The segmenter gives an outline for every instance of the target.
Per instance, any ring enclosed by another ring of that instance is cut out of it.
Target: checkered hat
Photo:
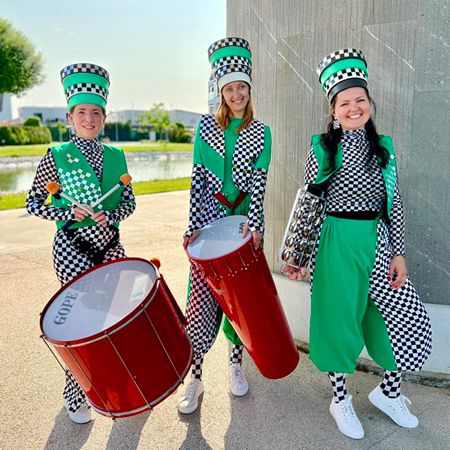
[[[324,57],[322,61],[318,66],[317,71],[322,88],[325,92],[328,99],[331,102],[335,95],[341,91],[351,87],[363,87],[367,89],[367,77],[368,79],[367,64],[364,56],[361,51],[353,48],[348,48],[336,51]]]
[[[214,74],[218,87],[219,94],[225,84],[235,81],[244,81],[251,85],[251,52],[249,44],[245,39],[237,37],[229,37],[219,40],[210,45],[208,49],[208,55],[212,70]]]
[[[106,104],[109,91],[109,74],[105,69],[95,64],[83,63],[76,63],[63,68],[60,73],[69,110],[79,104],[95,104],[99,106],[104,110],[106,109]]]

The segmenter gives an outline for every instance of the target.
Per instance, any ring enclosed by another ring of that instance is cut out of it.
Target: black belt
[[[68,238],[72,247],[89,258],[94,265],[97,265],[103,263],[106,253],[119,243],[120,237],[118,228],[114,226],[107,227],[115,233],[110,240],[102,249],[98,249],[89,242],[82,238],[80,234],[75,229],[68,228],[75,223],[78,223],[75,221],[68,221],[62,229],[65,234]]]
[[[333,212],[335,211],[328,212],[327,210],[327,215],[339,218],[347,219],[360,220],[373,220],[377,218],[381,215],[381,212],[377,211],[360,211],[338,212]]]

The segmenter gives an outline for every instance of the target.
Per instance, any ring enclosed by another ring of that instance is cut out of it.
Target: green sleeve
[[[264,147],[254,166],[255,169],[264,169],[268,171],[271,158],[271,150],[272,140],[270,128],[265,124],[264,143]]]
[[[194,142],[193,155],[193,164],[198,164],[202,165],[203,164],[202,151],[202,140],[200,137],[200,132],[201,120],[198,125]]]

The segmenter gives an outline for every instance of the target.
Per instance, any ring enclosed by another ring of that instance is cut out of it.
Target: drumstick
[[[57,198],[62,197],[66,199],[86,212],[91,216],[93,212],[89,210],[86,206],[82,204],[63,192],[60,185],[56,182],[50,181],[46,186],[47,191],[52,195]]]
[[[109,197],[109,196],[123,185],[127,185],[131,182],[132,178],[132,176],[126,173],[120,176],[120,181],[112,188],[91,205],[93,208],[102,202],[105,198]]]

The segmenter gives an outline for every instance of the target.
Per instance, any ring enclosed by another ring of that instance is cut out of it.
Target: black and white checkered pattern
[[[195,356],[195,358],[201,358],[207,353],[214,343],[217,334],[218,324],[222,316],[222,312],[210,289],[203,276],[196,267],[191,265],[190,276],[190,290],[187,307],[186,316],[187,322],[186,331],[191,341]]]
[[[105,69],[100,66],[94,64],[86,63],[77,63],[66,66],[60,71],[61,81],[68,76],[77,73],[90,73],[99,75],[105,78],[109,81],[109,74]]]
[[[192,368],[192,377],[201,380],[202,376],[202,370],[203,366],[204,358],[203,356],[199,357],[195,357],[193,361]]]
[[[403,208],[397,185],[391,213],[391,224],[389,228],[383,219],[378,223],[376,256],[369,286],[369,294],[385,321],[398,371],[411,371],[420,370],[431,352],[431,322],[424,307],[408,276],[405,286],[399,289],[391,289],[388,278],[392,257],[396,254],[403,254],[404,244],[404,227]],[[378,211],[385,200],[380,197],[382,176],[371,161],[365,170],[361,163],[367,160],[367,154],[363,149],[367,147],[364,129],[344,133],[341,142],[344,154],[342,166],[331,179],[327,189],[327,211]],[[306,162],[305,175],[305,182],[314,182],[318,172],[318,163],[311,148]],[[313,275],[319,239],[312,255],[310,264],[311,290],[313,285]]]
[[[347,48],[345,49],[337,50],[324,57],[322,61],[317,68],[317,72],[320,80],[320,77],[323,71],[332,64],[340,60],[352,58],[359,59],[363,60],[367,67],[366,59],[363,54],[360,50],[353,48]]]
[[[238,188],[245,192],[251,192],[254,184],[252,166],[257,160],[264,148],[265,126],[261,121],[253,120],[250,126],[244,129],[240,132],[236,143],[232,161],[232,169],[233,181]]]
[[[324,88],[325,86],[325,91],[328,98],[329,93],[333,88],[337,84],[348,79],[353,79],[358,78],[367,81],[367,77],[365,72],[361,69],[357,68],[348,68],[337,72],[329,77],[325,83]]]
[[[251,77],[252,71],[251,66],[244,64],[230,64],[226,65],[223,65],[218,68],[215,72],[215,78],[218,80],[226,75],[226,74],[238,72],[239,73],[243,73],[249,76],[249,77],[251,81]]]
[[[72,374],[69,370],[66,370],[66,382],[65,387],[63,393],[64,402],[67,410],[71,412],[75,412],[82,406],[90,407],[87,403],[85,394],[78,383],[76,381]]]
[[[258,231],[262,233],[264,232],[264,216],[263,212],[265,191],[267,182],[267,171],[263,169],[258,169],[253,171],[252,175],[253,179],[253,186],[251,192],[251,200],[248,215],[247,223],[251,231]]]
[[[402,372],[394,371],[385,371],[383,378],[380,384],[380,389],[382,390],[383,394],[390,398],[397,398],[402,393],[400,392],[402,377]]]
[[[214,42],[209,46],[208,51],[208,58],[210,58],[214,52],[222,48],[230,46],[242,47],[250,51],[250,46],[247,40],[237,37],[227,37]]]
[[[232,348],[230,358],[230,365],[233,364],[242,364],[244,345],[233,345]]]
[[[400,289],[391,289],[388,279],[390,265],[393,255],[389,232],[383,220],[378,225],[378,239],[376,257],[370,280],[369,294],[385,321],[398,371],[409,371],[420,370],[431,352],[432,344],[431,324],[430,319],[409,277],[407,277],[406,284]]]
[[[244,57],[240,56],[227,56],[217,60],[213,65],[212,63],[212,70],[216,70],[223,66],[227,66],[232,65],[230,66],[239,65],[243,65],[251,67],[252,64],[250,60]]]
[[[223,158],[225,157],[225,140],[224,133],[221,129],[219,125],[213,116],[209,115],[202,115],[201,118],[199,133],[199,137],[209,145],[213,149]]]
[[[345,374],[341,373],[332,372],[328,372],[327,374],[331,383],[333,392],[333,402],[338,403],[345,400],[347,396],[347,393],[345,379]]]
[[[66,100],[68,101],[72,96],[82,93],[88,93],[95,94],[101,97],[106,101],[108,96],[108,91],[104,89],[104,88],[100,86],[95,84],[82,82],[80,83],[74,84],[68,87],[65,91]]]

